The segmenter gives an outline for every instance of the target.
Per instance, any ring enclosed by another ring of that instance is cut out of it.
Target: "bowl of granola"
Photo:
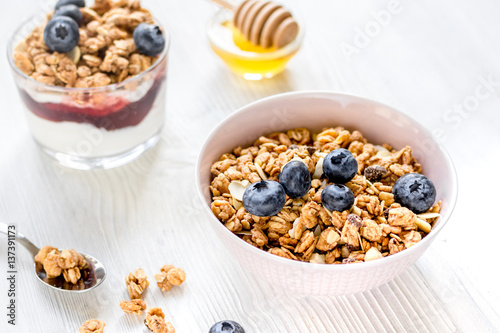
[[[79,169],[109,168],[122,165],[138,157],[158,142],[165,118],[165,92],[169,35],[154,16],[137,1],[119,0],[97,0],[93,1],[73,0],[59,0],[51,11],[28,19],[13,32],[7,47],[7,55],[32,136],[43,152],[64,166]]]
[[[448,221],[455,205],[457,193],[457,179],[454,167],[446,151],[423,126],[403,113],[383,104],[359,96],[330,92],[292,92],[266,98],[245,106],[229,116],[212,131],[201,150],[196,167],[196,186],[208,221],[221,241],[240,263],[260,278],[282,286],[291,292],[314,295],[344,295],[364,291],[390,281],[415,262],[430,245]]]

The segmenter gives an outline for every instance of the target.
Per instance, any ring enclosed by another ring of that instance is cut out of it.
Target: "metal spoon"
[[[81,278],[78,284],[67,283],[62,276],[55,278],[47,278],[46,274],[41,264],[34,262],[34,267],[35,273],[39,281],[52,288],[61,291],[79,293],[89,291],[100,285],[104,280],[106,276],[106,271],[102,263],[95,258],[85,253],[80,253],[87,261],[90,267],[81,271]],[[34,258],[41,249],[37,247],[22,234],[16,231],[16,240],[28,250]],[[7,224],[0,222],[0,233],[7,235],[9,235]]]

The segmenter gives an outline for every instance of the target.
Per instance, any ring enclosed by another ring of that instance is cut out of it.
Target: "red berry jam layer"
[[[92,124],[98,128],[102,128],[110,131],[139,124],[146,116],[149,112],[162,88],[165,80],[165,75],[160,75],[155,81],[153,85],[147,93],[139,100],[131,102],[124,98],[110,96],[105,98],[101,104],[89,106],[79,106],[74,103],[41,103],[36,101],[22,89],[20,89],[21,96],[29,110],[38,116],[44,119],[55,122],[60,122],[67,121],[79,123],[87,123]]]

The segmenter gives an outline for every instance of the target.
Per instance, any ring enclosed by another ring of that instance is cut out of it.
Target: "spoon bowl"
[[[40,282],[49,287],[56,290],[61,291],[75,293],[80,293],[89,291],[97,287],[105,280],[106,274],[106,270],[102,263],[94,257],[84,253],[80,253],[87,261],[90,267],[81,271],[81,277],[77,284],[68,283],[64,279],[62,275],[55,278],[48,278],[46,273],[41,264],[34,261],[35,256],[37,255],[40,249],[27,239],[23,234],[16,232],[16,240],[28,250],[32,255],[34,263],[34,271],[37,278]],[[0,232],[8,236],[8,225],[4,223],[0,222]]]
[[[65,281],[62,275],[55,278],[48,278],[45,271],[40,263],[34,263],[35,273],[38,279],[49,287],[55,289],[68,292],[86,292],[96,287],[102,283],[106,276],[106,271],[102,263],[90,255],[84,253],[80,253],[87,261],[89,265],[89,268],[81,270],[81,278],[76,285]]]

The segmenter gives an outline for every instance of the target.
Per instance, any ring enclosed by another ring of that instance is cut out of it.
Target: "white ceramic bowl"
[[[196,182],[199,195],[205,204],[203,208],[207,216],[207,220],[228,250],[245,267],[267,281],[294,293],[317,295],[342,295],[356,293],[376,287],[393,279],[415,262],[432,243],[449,219],[455,205],[457,194],[457,179],[454,167],[447,153],[425,128],[409,117],[390,107],[374,101],[356,96],[330,92],[292,92],[263,99],[250,104],[233,113],[213,130],[203,146],[196,165]],[[423,173],[433,181],[437,190],[437,199],[442,201],[441,217],[432,230],[423,240],[410,248],[396,254],[374,261],[344,265],[315,264],[290,260],[265,252],[246,243],[227,229],[213,214],[210,208],[211,198],[209,187],[211,180],[210,166],[224,153],[228,152],[238,145],[248,145],[263,134],[300,127],[304,127],[316,132],[326,127],[334,127],[339,125],[351,130],[358,129],[372,143],[381,144],[386,142],[398,149],[410,144],[423,169]]]

